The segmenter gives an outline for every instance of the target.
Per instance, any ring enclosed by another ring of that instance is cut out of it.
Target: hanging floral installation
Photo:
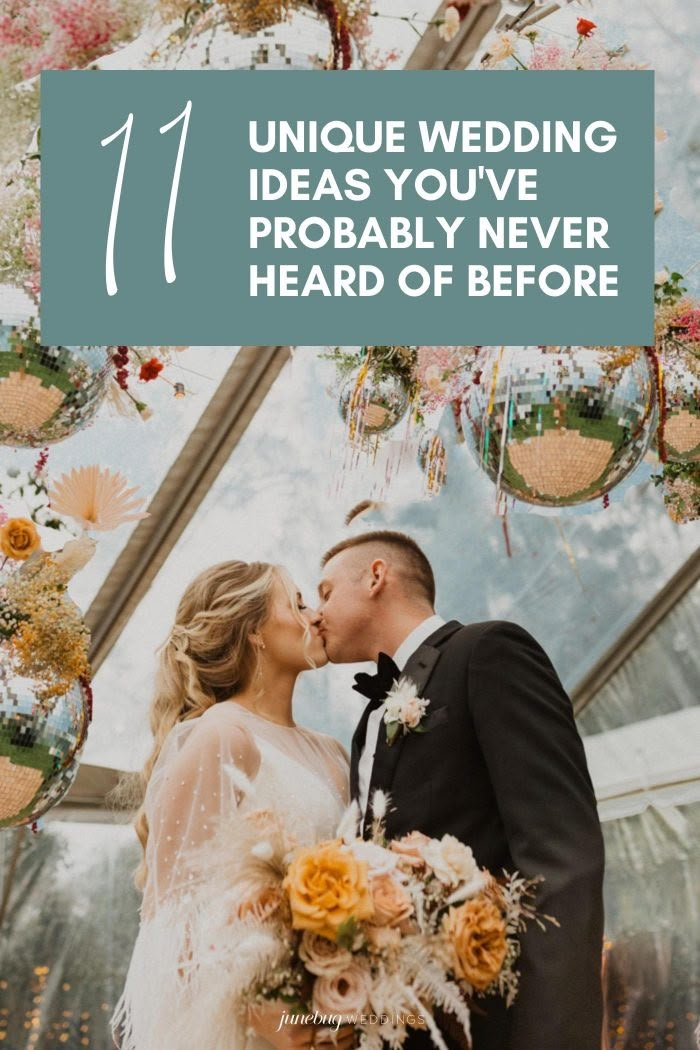
[[[45,476],[46,454],[42,452],[35,470],[25,479],[19,474],[17,487],[8,491],[6,497],[14,501],[25,500],[29,508],[29,517],[9,517],[1,510],[0,549],[3,558],[0,568],[0,661],[7,659],[13,672],[38,684],[37,697],[41,702],[64,694],[75,680],[89,679],[88,649],[89,633],[78,609],[68,596],[67,585],[72,576],[86,565],[94,553],[96,545],[88,532],[112,530],[125,523],[144,518],[143,502],[122,474],[96,466],[76,468],[52,483]],[[58,531],[72,531],[62,518],[71,518],[81,531],[78,537],[70,540],[57,552],[44,552],[38,525]]]
[[[370,36],[370,3],[366,0],[194,0],[159,0],[158,13],[165,23],[177,23],[170,33],[167,45],[183,47],[204,34],[215,35],[218,30],[223,29],[237,35],[253,35],[289,20],[296,11],[311,11],[327,22],[330,44],[328,52],[323,61],[324,68],[348,70],[353,63],[353,49],[357,51],[363,65],[367,65],[369,58],[368,44]]]
[[[92,715],[91,672],[89,658],[90,633],[81,612],[69,594],[70,580],[92,559],[97,545],[90,532],[108,530],[145,517],[142,500],[121,474],[96,466],[77,468],[51,483],[46,475],[48,453],[44,449],[30,475],[8,471],[10,482],[0,484],[0,655],[0,828],[32,824],[66,794],[74,779]],[[47,529],[72,535],[59,550],[45,551],[43,543]],[[9,516],[3,506],[23,502],[26,514]]]
[[[27,156],[11,165],[0,177],[0,282],[9,284],[21,289],[38,305],[40,294],[40,162],[37,156]]]
[[[78,525],[87,530],[109,531],[125,523],[144,519],[147,515],[142,509],[144,501],[136,496],[137,489],[129,486],[124,475],[95,465],[73,469],[59,478],[49,489],[50,505],[55,512],[73,519]]]
[[[656,359],[659,390],[660,416],[656,443],[662,472],[653,476],[654,483],[663,487],[665,506],[670,517],[679,525],[700,519],[700,302],[688,296],[683,275],[676,271],[661,270],[655,277],[655,325],[656,343],[654,353]]]
[[[523,70],[606,70],[610,71],[642,69],[647,67],[629,60],[627,45],[611,48],[606,46],[596,24],[586,18],[579,18],[576,23],[576,30],[573,42],[568,45],[532,27],[526,27],[521,30],[507,30],[499,33],[480,62],[483,69],[509,68]]]
[[[48,448],[42,450],[33,469],[29,471],[22,471],[16,467],[10,467],[5,470],[4,475],[0,475],[0,526],[8,520],[7,507],[19,504],[23,506],[34,524],[43,528],[72,534],[74,531],[67,522],[58,515],[50,503],[46,465],[48,458]]]
[[[143,0],[0,0],[0,65],[3,69],[3,78],[13,84],[34,77],[44,69],[81,69],[134,38],[143,26],[145,7]]]
[[[437,496],[447,476],[447,453],[435,426],[448,408],[475,459],[496,486],[497,512],[504,517],[514,502],[561,511],[587,504],[609,507],[611,491],[632,474],[655,441],[663,472],[651,478],[664,486],[666,510],[677,523],[696,520],[700,503],[700,350],[698,303],[686,297],[682,274],[664,272],[656,277],[656,346],[590,347],[549,346],[523,347],[366,346],[357,351],[339,347],[320,355],[336,364],[336,380],[328,392],[337,399],[345,428],[346,458],[342,469],[352,469],[376,456],[382,442],[405,421],[401,453],[393,468],[400,468],[403,454],[413,439],[427,497]]]
[[[700,518],[700,302],[688,296],[683,274],[674,270],[663,269],[655,275],[655,347],[606,347],[608,372],[613,375],[616,369],[624,368],[633,355],[645,351],[654,370],[658,405],[658,422],[655,439],[661,472],[652,475],[652,482],[663,488],[664,502],[669,516],[680,525]]]
[[[106,401],[120,414],[147,420],[153,413],[144,396],[144,389],[155,381],[168,384],[177,400],[185,397],[189,391],[184,378],[191,370],[180,365],[177,354],[186,347],[46,347],[41,344],[36,319],[32,318],[23,324],[11,325],[0,323],[0,445],[40,447],[64,440],[91,423]]]
[[[143,420],[149,419],[152,414],[150,407],[143,399],[141,392],[145,385],[157,380],[170,384],[175,399],[181,399],[187,395],[187,388],[181,377],[174,380],[169,373],[180,374],[181,370],[176,361],[177,354],[187,348],[186,346],[132,347],[122,345],[110,349],[113,371],[114,383],[110,384],[109,396],[112,403],[119,413],[128,415],[137,414]]]
[[[330,392],[338,401],[340,414],[345,423],[346,455],[345,468],[354,469],[362,463],[375,458],[383,440],[392,435],[402,421],[406,422],[401,448],[392,469],[399,469],[416,431],[418,464],[423,474],[425,495],[435,496],[446,478],[446,453],[441,441],[428,425],[427,419],[437,420],[446,407],[459,400],[468,384],[470,371],[478,348],[463,346],[364,346],[358,351],[337,347],[320,355],[335,364],[336,378]]]

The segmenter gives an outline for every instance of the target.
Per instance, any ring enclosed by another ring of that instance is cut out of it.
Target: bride
[[[146,793],[135,826],[145,854],[136,879],[143,892],[140,927],[123,993],[111,1021],[116,1045],[125,1050],[233,1050],[252,1044],[257,1049],[300,1050],[331,1037],[310,1025],[279,1025],[289,1005],[271,1002],[239,1018],[231,1006],[224,969],[206,958],[210,939],[221,941],[237,903],[222,893],[201,861],[216,834],[235,844],[237,822],[260,809],[272,810],[300,846],[332,836],[348,800],[348,758],[338,740],[295,724],[291,705],[297,674],[328,662],[312,609],[307,609],[286,572],[274,564],[227,561],[206,570],[188,586],[179,604],[174,627],[162,649],[150,720],[155,744],[141,776]],[[335,1043],[348,1047],[353,1032],[341,1028]]]

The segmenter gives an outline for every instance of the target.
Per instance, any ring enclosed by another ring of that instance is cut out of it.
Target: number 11
[[[127,120],[115,133],[101,140],[101,147],[108,146],[123,133],[124,139],[118,169],[109,222],[105,262],[105,279],[107,292],[110,297],[118,292],[114,266],[114,247],[124,174],[133,123],[133,113],[129,113]],[[166,222],[163,257],[163,263],[166,282],[171,285],[176,279],[172,250],[172,239],[175,214],[182,166],[192,104],[189,99],[182,112],[170,122],[159,129],[161,135],[167,132],[182,120],[182,128],[171,186]]]

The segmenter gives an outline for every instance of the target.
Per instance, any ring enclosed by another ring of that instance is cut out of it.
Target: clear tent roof
[[[649,463],[641,467],[633,485],[605,511],[557,518],[515,513],[508,518],[513,556],[508,558],[500,519],[494,516],[492,487],[462,448],[452,447],[447,489],[430,504],[415,499],[419,489],[418,469],[407,463],[392,491],[392,506],[374,519],[414,532],[436,564],[442,614],[466,620],[495,617],[518,619],[545,644],[568,687],[574,686],[697,546],[698,526],[677,527],[666,517],[659,494],[648,484]],[[371,474],[342,470],[342,425],[334,400],[325,393],[333,371],[313,347],[301,347],[279,378],[95,678],[95,716],[84,760],[97,764],[136,769],[148,746],[147,713],[157,646],[167,632],[180,592],[197,571],[216,558],[241,557],[284,561],[311,598],[321,550],[346,533],[342,518],[355,501],[382,491],[381,462]],[[688,97],[700,93],[700,29],[693,0],[639,1],[632,24],[624,0],[609,0],[597,16],[611,43],[627,39],[641,61],[648,60],[656,70],[657,121],[669,134],[657,149],[657,185],[666,207],[657,221],[657,263],[688,273],[692,291],[700,291],[700,242],[698,231],[698,124]],[[52,476],[77,464],[95,462],[121,469],[150,496],[173,464],[238,347],[192,347],[176,357],[190,396],[177,402],[166,384],[152,383],[148,391],[155,415],[147,424],[121,419],[104,410],[93,427],[51,450]],[[331,668],[301,679],[299,718],[347,740],[360,702],[349,689],[350,669]],[[434,0],[391,0],[391,15],[374,20],[374,43],[381,49],[397,48],[401,66],[419,38],[405,16],[424,23],[435,13]],[[87,609],[134,528],[124,526],[101,540],[96,558],[74,581],[75,599]],[[107,69],[136,66],[152,44],[147,36],[99,63]],[[548,31],[571,36],[574,19],[588,10],[573,4],[546,21]],[[34,453],[4,450],[2,465],[31,466]],[[0,288],[1,313],[26,308],[18,296]],[[355,529],[371,524],[365,516]]]
[[[694,526],[679,528],[667,518],[658,493],[643,479],[604,511],[561,518],[519,513],[508,518],[513,557],[508,557],[500,519],[495,516],[493,487],[462,447],[452,446],[447,485],[438,498],[429,502],[415,501],[420,489],[419,469],[408,461],[396,480],[392,502],[373,517],[364,515],[354,528],[366,527],[372,520],[410,531],[422,543],[436,568],[441,614],[467,621],[494,618],[517,619],[545,643],[566,684],[573,686],[695,549],[698,535]],[[167,634],[179,596],[190,578],[212,561],[233,557],[284,562],[309,600],[313,601],[322,551],[347,533],[342,520],[352,505],[382,486],[383,468],[342,471],[343,427],[335,402],[326,392],[333,366],[318,357],[317,348],[298,348],[290,364],[283,370],[234,453],[212,487],[95,678],[96,715],[86,753],[87,761],[126,768],[138,767],[148,741],[146,714],[155,663],[152,651]],[[334,667],[302,676],[299,718],[347,740],[362,703],[349,688],[349,669]],[[645,480],[650,473],[648,463],[639,470]]]

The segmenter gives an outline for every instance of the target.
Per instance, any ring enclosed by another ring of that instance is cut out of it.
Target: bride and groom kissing
[[[233,1050],[245,1046],[298,1050],[331,1041],[349,1048],[355,1036],[346,1028],[333,1036],[310,1025],[280,1025],[288,1004],[273,1001],[251,1010],[244,1022],[226,1010],[227,991],[222,969],[207,960],[208,945],[194,931],[226,922],[235,907],[202,860],[216,831],[235,845],[237,822],[261,808],[275,813],[301,846],[331,837],[351,798],[357,801],[366,827],[375,789],[390,796],[385,833],[390,840],[417,831],[438,839],[447,833],[471,847],[479,865],[495,873],[507,870],[544,877],[537,892],[537,911],[557,919],[558,928],[531,929],[521,937],[520,995],[508,1010],[501,998],[478,999],[472,1007],[472,1050],[600,1050],[603,1012],[601,983],[603,846],[593,790],[569,700],[545,652],[526,631],[512,622],[447,623],[435,613],[435,581],[429,562],[414,540],[400,532],[374,531],[340,542],[323,556],[317,609],[307,608],[285,570],[266,563],[224,562],[205,571],[189,585],[179,604],[173,629],[163,648],[150,720],[155,742],[142,776],[145,792],[135,826],[145,852],[137,880],[143,890],[140,927],[123,994],[111,1023],[121,1050]],[[333,738],[294,723],[293,694],[298,673],[328,663],[377,662],[377,674],[356,674],[354,688],[368,700],[352,739],[351,755]],[[406,1048],[420,1050],[431,1045],[426,1031],[410,1030]],[[395,689],[398,678],[411,681],[403,702]],[[445,1025],[444,1041],[457,1048],[461,1040]]]

